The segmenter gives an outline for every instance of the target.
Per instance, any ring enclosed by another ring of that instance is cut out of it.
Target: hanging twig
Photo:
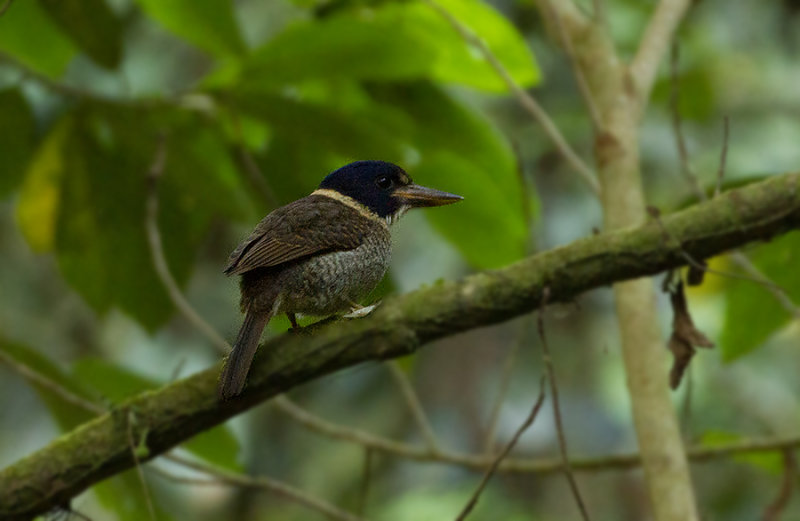
[[[465,41],[476,48],[505,83],[509,90],[523,107],[540,125],[557,150],[589,186],[597,196],[600,192],[600,185],[595,173],[579,156],[568,143],[547,113],[532,96],[523,89],[513,78],[505,67],[488,47],[484,41],[435,0],[426,0],[424,1],[443,17],[461,36]]]
[[[563,469],[573,495],[578,506],[584,521],[589,521],[590,517],[579,491],[577,484],[572,471],[567,451],[567,444],[563,426],[558,395],[558,388],[552,360],[546,338],[544,326],[543,314],[547,306],[550,294],[550,288],[544,287],[542,294],[541,304],[538,311],[537,323],[539,335],[541,340],[542,356],[547,373],[552,396],[554,416],[562,461]]]
[[[717,175],[717,180],[714,193],[715,198],[721,193],[722,182],[725,174],[729,142],[729,117],[726,115],[723,120],[723,142],[721,150],[719,169]]]
[[[784,511],[790,500],[797,478],[797,462],[793,450],[783,450],[783,464],[784,468],[782,484],[778,494],[774,501],[766,508],[761,521],[778,521],[782,512]]]
[[[142,469],[142,465],[139,458],[138,450],[138,444],[135,442],[133,434],[133,425],[135,422],[135,416],[133,410],[129,409],[126,416],[127,424],[127,437],[130,451],[133,457],[138,478],[141,486],[147,509],[151,521],[156,521],[156,514],[155,509],[149,489]],[[146,432],[142,436],[146,436]]]
[[[500,454],[495,458],[491,465],[486,471],[480,483],[465,506],[456,519],[456,521],[463,521],[474,508],[481,494],[491,477],[497,470],[501,462],[510,452],[516,444],[521,436],[533,423],[545,399],[545,391],[544,387],[545,379],[543,376],[540,380],[540,385],[539,396],[534,405],[529,415]]]
[[[439,451],[439,445],[436,436],[426,415],[420,401],[407,376],[399,366],[398,362],[389,360],[386,364],[395,382],[398,386],[410,411],[422,434],[430,450],[434,452]]]
[[[198,480],[177,476],[172,476],[162,469],[159,473],[177,482],[200,485],[213,485],[226,484],[266,491],[289,499],[294,502],[321,513],[336,521],[365,521],[363,517],[356,516],[332,504],[317,498],[282,482],[263,476],[255,477],[245,476],[191,460],[174,454],[164,456],[169,460],[186,467],[208,475],[213,476],[214,480]]]
[[[164,252],[158,224],[158,183],[165,166],[167,153],[165,136],[159,138],[155,155],[147,176],[148,184],[148,194],[146,203],[145,222],[145,228],[154,268],[161,282],[175,306],[212,344],[221,353],[226,354],[231,350],[230,344],[221,337],[192,307],[183,295],[177,283],[172,276]]]

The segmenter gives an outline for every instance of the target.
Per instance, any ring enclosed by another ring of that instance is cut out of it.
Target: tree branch
[[[661,225],[655,222],[590,237],[522,260],[503,269],[478,273],[459,281],[444,282],[390,299],[367,318],[317,326],[312,335],[283,335],[266,343],[256,357],[245,392],[237,399],[220,404],[216,396],[218,365],[152,392],[144,392],[103,415],[54,440],[51,444],[0,472],[0,518],[10,521],[29,519],[67,501],[100,480],[134,466],[127,439],[127,411],[133,411],[146,436],[149,459],[247,409],[296,386],[349,366],[372,360],[382,360],[407,355],[433,340],[530,312],[539,305],[544,287],[550,287],[550,303],[570,301],[581,293],[622,280],[632,279],[685,265],[685,252],[696,258],[707,258],[752,241],[765,239],[800,227],[800,174],[786,174],[728,192],[715,199],[662,218]],[[662,226],[674,240],[665,241]]]
[[[637,88],[641,107],[643,107],[651,92],[659,65],[671,43],[673,35],[690,5],[690,0],[661,0],[656,8],[646,29],[637,52],[630,65],[631,74]]]

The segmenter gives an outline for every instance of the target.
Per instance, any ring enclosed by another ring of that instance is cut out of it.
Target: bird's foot
[[[376,302],[376,303],[366,306],[355,305],[353,309],[348,313],[343,315],[343,318],[361,318],[370,314],[381,302]]]

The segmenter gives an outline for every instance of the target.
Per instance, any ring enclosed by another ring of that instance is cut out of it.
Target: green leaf
[[[16,211],[16,217],[23,235],[33,250],[37,252],[51,251],[54,247],[56,223],[61,199],[61,184],[65,169],[65,151],[72,131],[73,123],[71,118],[65,118],[54,125],[36,152],[25,175]]]
[[[54,78],[61,75],[77,51],[70,39],[66,37],[40,6],[38,2],[27,0],[14,2],[0,19],[0,51],[16,58],[23,64],[37,72]]]
[[[137,0],[144,11],[151,17],[160,23],[171,32],[204,50],[221,57],[241,54],[245,50],[234,14],[232,2],[225,0]]]
[[[472,49],[444,18],[427,5],[419,2],[386,3],[376,8],[358,8],[319,20],[307,21],[294,25],[270,41],[245,62],[239,81],[250,85],[275,85],[324,78],[383,80],[431,78],[438,81],[459,83],[490,91],[503,92],[507,90],[505,84],[481,54]],[[523,39],[505,19],[483,2],[471,1],[448,1],[444,4],[454,16],[470,27],[483,39],[516,81],[523,86],[531,86],[539,80],[537,64]]]
[[[780,474],[783,468],[781,452],[777,451],[772,452],[762,452],[738,454],[732,456],[732,459],[742,463],[746,463],[772,474]],[[727,445],[736,442],[743,442],[747,439],[738,434],[721,431],[708,431],[703,434],[701,441],[702,446],[714,448]]]
[[[148,500],[152,502],[155,512],[156,521],[168,521],[174,518],[166,513],[158,500],[157,487],[150,485],[146,494],[136,469],[132,469],[96,484],[90,489],[95,493],[100,504],[116,515],[119,521],[137,521],[150,520],[151,516],[148,506]]]
[[[88,388],[66,374],[52,361],[38,352],[21,344],[6,342],[0,339],[0,350],[17,362],[26,366],[35,372],[45,377],[76,397],[92,402],[95,398]],[[85,408],[73,403],[60,391],[50,386],[44,385],[34,379],[27,379],[63,431],[67,431],[97,416]]]
[[[36,132],[36,127],[32,112],[26,100],[17,88],[0,91],[0,146],[0,199],[16,188],[22,179],[30,159],[33,154]]]
[[[117,405],[129,398],[142,392],[160,387],[160,383],[125,368],[100,359],[88,358],[80,360],[74,364],[72,372],[75,380],[80,381]],[[236,461],[240,448],[238,441],[226,425],[221,425],[195,436],[181,446],[201,459],[230,470],[241,470],[241,465]]]
[[[437,2],[462,24],[473,31],[484,43],[517,83],[523,87],[528,87],[538,84],[540,80],[540,71],[533,55],[523,37],[506,18],[501,15],[488,3],[481,0],[437,0]],[[436,63],[433,78],[440,81],[458,83],[487,91],[504,92],[508,90],[506,84],[494,69],[478,50],[465,45],[462,36],[446,22],[442,16],[436,12],[437,20],[429,25],[431,34],[436,35],[440,48],[445,54]]]
[[[92,60],[100,65],[109,69],[117,68],[122,54],[122,25],[120,21],[110,9],[105,0],[39,0],[39,4],[49,13],[52,18]]]
[[[145,234],[145,200],[147,196],[147,173],[155,156],[162,128],[174,129],[173,138],[168,140],[168,158],[159,187],[160,202],[159,225],[163,245],[172,274],[180,285],[186,281],[196,253],[213,218],[218,215],[241,217],[248,204],[240,188],[237,172],[224,144],[222,135],[193,115],[157,113],[149,114],[126,108],[93,106],[82,108],[55,126],[36,155],[25,179],[17,213],[21,228],[32,247],[40,251],[55,250],[63,276],[95,310],[101,313],[116,305],[151,330],[166,322],[174,308],[155,272]]]
[[[764,344],[767,339],[791,320],[791,314],[784,309],[768,289],[753,281],[736,279],[729,279],[725,285],[726,305],[725,321],[720,342],[724,361],[732,361],[754,350]],[[759,270],[787,292],[790,298],[800,302],[800,270],[795,269],[800,263],[800,233],[794,232],[775,239],[771,242],[761,246],[749,256]]]
[[[480,268],[498,267],[519,259],[526,253],[529,231],[522,195],[514,155],[505,141],[491,125],[455,101],[440,89],[425,83],[417,83],[412,85],[374,88],[372,92],[377,100],[400,111],[413,119],[414,129],[412,144],[420,154],[420,163],[409,169],[417,182],[464,196],[464,201],[450,207],[429,210],[425,214],[435,228],[453,243],[473,266]]]

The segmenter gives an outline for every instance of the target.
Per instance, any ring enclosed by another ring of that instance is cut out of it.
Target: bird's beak
[[[461,196],[430,188],[414,184],[410,184],[396,189],[392,195],[400,200],[406,205],[413,207],[423,207],[438,206],[450,204],[457,202],[464,198]]]

